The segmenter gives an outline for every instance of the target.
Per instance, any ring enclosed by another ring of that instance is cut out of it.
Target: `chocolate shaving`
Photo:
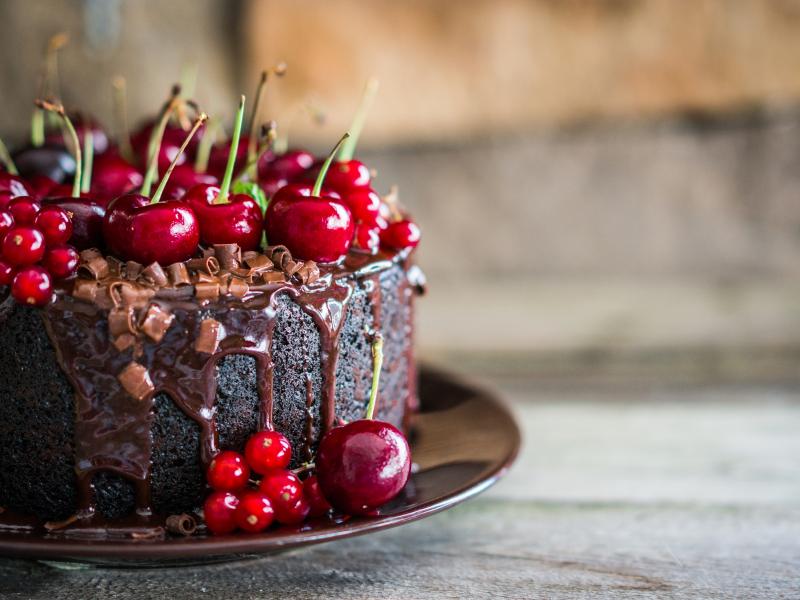
[[[209,318],[201,321],[198,335],[195,341],[194,347],[197,352],[209,354],[214,354],[218,348],[219,335],[222,325],[214,319]]]
[[[160,342],[174,321],[174,315],[165,311],[158,304],[151,304],[144,316],[140,325],[141,331],[156,343]]]
[[[56,531],[65,528],[79,520],[79,516],[76,514],[74,514],[69,517],[63,520],[59,521],[49,521],[44,524],[44,528],[48,531]]]
[[[135,362],[130,362],[117,377],[122,386],[131,396],[140,401],[152,394],[155,388],[150,378],[148,370],[142,365]]]
[[[215,255],[222,269],[232,271],[240,266],[242,258],[240,247],[236,244],[216,244],[213,246]]]
[[[220,262],[216,257],[212,256],[205,257],[205,266],[206,272],[212,275],[218,274],[221,270]]]
[[[137,307],[144,307],[156,293],[155,289],[146,288],[127,281],[118,280],[113,282],[105,288],[108,292],[111,300],[115,307],[122,306],[126,307],[130,306]]]
[[[269,271],[261,274],[261,278],[264,283],[282,283],[286,282],[286,277],[282,272],[276,271]]]
[[[228,284],[228,292],[235,297],[239,298],[243,298],[247,294],[249,290],[249,286],[246,282],[241,279],[232,276]]]
[[[175,263],[168,266],[167,270],[170,283],[173,287],[177,287],[191,284],[191,280],[188,269],[184,263]]]
[[[145,268],[142,272],[141,279],[147,283],[159,287],[163,287],[167,285],[168,279],[161,266],[156,261]]]
[[[141,274],[143,269],[143,265],[135,261],[127,261],[125,268],[125,274],[126,278],[132,281],[136,281]]]
[[[289,260],[284,263],[283,267],[283,271],[287,278],[290,278],[302,268],[303,264],[302,262],[296,262],[292,260]]]
[[[98,289],[98,285],[96,281],[83,279],[77,279],[74,284],[73,289],[73,296],[82,300],[89,302],[93,302],[96,300]]]
[[[272,269],[274,266],[272,261],[265,255],[250,251],[244,255],[244,262],[249,268],[251,273],[258,273]]]
[[[266,255],[280,270],[284,270],[284,266],[287,262],[292,260],[291,254],[287,247],[282,245],[270,246],[266,248]]]
[[[113,339],[112,343],[118,352],[122,352],[135,345],[136,341],[135,335],[127,333],[125,333]]]
[[[107,256],[106,260],[108,264],[109,272],[109,276],[117,277],[121,276],[123,263],[118,259],[112,256]]]
[[[199,271],[195,276],[195,283],[210,283],[212,282],[217,283],[219,279],[217,276],[209,274],[203,271]]]
[[[78,270],[79,274],[86,276],[91,279],[99,280],[108,276],[110,272],[108,261],[100,255],[89,254],[90,251],[84,251],[81,255],[82,260]],[[89,259],[84,259],[84,254],[86,254]]]
[[[134,311],[132,307],[123,308],[121,307],[115,307],[109,312],[108,321],[110,334],[114,339],[124,334],[135,334],[136,330],[134,322]]]
[[[320,278],[320,271],[318,265],[313,261],[305,261],[302,265],[296,272],[294,275],[297,280],[303,285],[314,283]]]
[[[161,527],[146,531],[134,531],[129,534],[130,538],[134,540],[144,540],[159,539],[164,537],[164,529]]]
[[[220,294],[220,286],[219,282],[200,282],[195,285],[195,289],[196,297],[201,300],[213,300],[218,298]]]
[[[184,513],[179,515],[172,515],[166,518],[166,530],[170,533],[187,537],[193,535],[197,529],[197,522],[195,518],[190,515]]]

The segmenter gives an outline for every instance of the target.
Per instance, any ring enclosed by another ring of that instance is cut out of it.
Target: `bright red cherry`
[[[245,451],[246,461],[253,471],[260,474],[265,474],[271,469],[284,469],[288,467],[292,454],[290,441],[282,434],[275,431],[261,431],[252,435],[246,444]]]
[[[42,264],[49,273],[56,279],[66,279],[76,274],[80,260],[80,256],[78,252],[74,247],[64,244],[59,244],[48,248],[45,253]]]
[[[357,160],[354,159],[345,161],[337,161],[331,167],[327,179],[327,186],[345,196],[352,192],[360,190],[368,190],[371,182],[371,176],[369,168],[363,163]]]
[[[314,155],[307,151],[299,149],[294,149],[279,155],[267,154],[260,158],[258,164],[258,173],[259,181],[273,181],[277,180],[294,181],[299,178],[314,165],[315,161]]]
[[[305,521],[310,514],[311,510],[310,503],[302,496],[291,505],[279,503],[275,505],[275,517],[278,522],[285,525],[297,525]]]
[[[421,237],[421,232],[418,226],[414,222],[407,220],[404,220],[392,223],[381,233],[380,241],[382,246],[396,250],[400,250],[408,248],[413,248],[417,246]]]
[[[34,306],[43,306],[49,303],[52,297],[53,290],[51,278],[49,274],[45,269],[35,266],[31,266],[20,269],[15,276],[11,285],[11,294],[18,303]]]
[[[142,173],[118,154],[109,153],[96,159],[93,167],[91,191],[102,197],[114,198],[134,191],[142,185],[144,177]]]
[[[50,191],[60,184],[44,175],[35,175],[27,180],[27,181],[35,197],[42,198],[48,195],[52,195]]]
[[[212,186],[218,184],[217,178],[209,173],[200,172],[196,172],[192,166],[184,164],[176,166],[165,188],[164,197],[168,199],[178,200],[183,198],[188,190],[195,186],[203,184]]]
[[[106,212],[103,203],[90,197],[56,197],[43,199],[43,203],[45,207],[49,206],[58,207],[66,211],[71,217],[73,232],[69,242],[80,250],[88,249],[93,247],[97,248],[103,246],[103,223]]]
[[[409,444],[401,432],[389,423],[373,420],[383,359],[382,347],[383,339],[377,334],[373,344],[373,375],[370,399],[365,418],[331,429],[322,437],[315,462],[320,488],[326,499],[339,511],[352,515],[368,515],[399,494],[407,482],[411,468],[411,457]]]
[[[258,488],[267,495],[271,500],[276,511],[278,506],[291,507],[302,497],[303,491],[303,485],[299,477],[290,471],[283,469],[273,469],[265,473]]]
[[[379,248],[380,244],[380,229],[363,223],[356,224],[354,235],[352,249],[371,254],[375,254]]]
[[[228,142],[214,145],[210,151],[207,169],[208,173],[218,178],[222,178],[225,172],[232,146],[232,139]],[[238,171],[245,167],[247,160],[249,142],[249,138],[241,134],[235,155],[235,166],[233,170]]]
[[[0,244],[2,241],[4,236],[15,224],[13,216],[8,210],[2,209],[0,212]]]
[[[12,282],[16,273],[15,267],[9,263],[1,259],[0,260],[0,286],[9,286]]]
[[[243,493],[240,498],[239,504],[235,512],[234,517],[236,523],[241,530],[251,533],[257,533],[262,531],[271,525],[275,517],[275,513],[271,502],[267,495],[261,492],[251,490]]]
[[[41,204],[33,198],[28,196],[13,198],[8,205],[8,209],[14,217],[15,223],[19,225],[33,225],[36,218],[41,208]]]
[[[218,491],[236,491],[245,488],[248,482],[250,475],[250,470],[241,454],[233,451],[222,451],[212,460],[208,467],[206,475],[208,484],[214,489]]]
[[[322,516],[331,510],[332,506],[323,495],[319,485],[318,477],[315,475],[311,475],[303,481],[304,495],[310,507],[309,516],[314,517]]]
[[[230,533],[236,529],[236,525],[235,513],[240,501],[238,497],[232,493],[221,491],[214,491],[206,499],[203,506],[204,519],[207,527],[212,533],[218,535]]]
[[[189,161],[186,153],[180,151],[181,143],[187,134],[178,125],[168,124],[164,131],[161,143],[157,152],[157,163],[158,173],[164,173],[174,159],[177,165],[181,165]],[[131,144],[141,164],[147,164],[150,140],[155,123],[149,123],[134,134],[131,139]]]
[[[350,210],[334,196],[322,196],[322,186],[332,160],[342,143],[349,137],[346,133],[327,158],[318,176],[310,195],[306,196],[303,192],[303,185],[284,192],[285,188],[278,191],[268,207],[265,219],[265,230],[268,241],[271,245],[286,245],[296,258],[324,263],[334,262],[342,258],[351,247],[354,230],[354,224]]]
[[[350,209],[356,222],[363,223],[376,227],[385,228],[387,224],[381,215],[381,211],[382,201],[380,196],[370,187],[353,190],[343,195],[343,199]]]
[[[6,233],[2,243],[2,255],[5,260],[11,264],[19,266],[32,265],[37,263],[43,258],[45,250],[45,240],[44,236],[38,229],[28,226],[15,226]]]
[[[44,207],[39,211],[35,218],[35,226],[44,234],[47,245],[65,244],[71,237],[73,232],[73,227],[71,219],[67,211],[60,207],[51,204]]]
[[[0,193],[6,200],[0,200],[0,208],[6,208],[11,199],[22,196],[30,196],[31,192],[25,181],[19,177],[6,172],[0,172]]]

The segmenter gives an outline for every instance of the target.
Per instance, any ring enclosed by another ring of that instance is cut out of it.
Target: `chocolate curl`
[[[105,260],[107,261],[108,265],[109,272],[109,276],[115,277],[119,277],[122,272],[122,261],[112,256],[108,256]]]
[[[216,275],[212,275],[207,273],[203,271],[198,271],[194,278],[196,283],[218,283],[219,279]]]
[[[249,268],[251,273],[260,273],[274,268],[274,264],[267,256],[253,251],[248,251],[243,257],[244,262]]]
[[[134,311],[132,307],[123,308],[119,307],[114,307],[109,313],[108,320],[110,333],[113,339],[125,334],[135,334],[136,330],[134,320]]]
[[[130,362],[117,377],[123,388],[134,398],[140,401],[152,394],[155,388],[150,378],[148,370],[142,365],[135,362]]]
[[[97,282],[93,280],[81,279],[77,279],[74,284],[73,289],[73,297],[89,302],[95,302],[96,300],[99,286]]]
[[[213,247],[217,259],[221,268],[228,271],[232,271],[240,266],[242,259],[241,248],[236,244],[215,244]]]
[[[276,267],[283,271],[285,268],[286,263],[292,261],[292,257],[290,252],[286,246],[282,245],[272,246],[266,248],[266,255],[273,263]]]
[[[128,261],[125,266],[125,275],[126,279],[133,281],[137,280],[141,274],[143,269],[143,265],[135,261]]]
[[[296,262],[293,260],[289,260],[284,262],[283,271],[287,278],[291,279],[292,276],[300,270],[303,266],[303,262]]]
[[[294,275],[296,280],[303,285],[307,285],[316,282],[320,276],[320,269],[314,261],[305,261]]]
[[[174,315],[165,311],[158,304],[151,304],[147,310],[140,324],[140,330],[152,340],[157,343],[161,341],[172,324],[174,320]]]
[[[122,352],[134,346],[137,340],[134,334],[124,333],[118,337],[114,338],[112,342],[113,346],[117,349],[118,352]]]
[[[244,281],[236,277],[232,277],[228,284],[228,292],[235,297],[240,299],[244,297],[249,291],[249,285]]]
[[[219,282],[200,282],[195,284],[195,291],[196,297],[200,300],[214,300],[218,298],[220,294],[220,286]]]
[[[269,271],[261,274],[261,278],[263,282],[268,284],[279,283],[283,283],[287,281],[285,276],[282,272],[276,271]]]
[[[106,288],[115,307],[123,306],[144,307],[155,294],[155,290],[147,288],[141,287],[133,283],[125,281],[115,281]]]
[[[110,272],[109,263],[97,250],[89,249],[80,253],[81,263],[78,268],[79,273],[91,279],[99,280],[108,276]]]
[[[157,287],[163,287],[167,285],[168,281],[167,277],[162,268],[156,261],[148,266],[142,271],[141,278],[144,282]]]
[[[175,263],[168,266],[167,271],[170,283],[174,288],[191,284],[191,280],[188,269],[184,263]]]
[[[214,319],[209,318],[201,321],[198,335],[195,341],[194,349],[198,352],[208,354],[213,354],[218,350],[219,337],[222,326],[219,322]]]
[[[130,538],[134,540],[143,540],[162,539],[164,536],[164,529],[159,527],[149,531],[140,532],[138,531],[134,531],[129,534]]]
[[[166,518],[166,530],[170,533],[187,537],[193,535],[197,529],[197,523],[195,518],[185,513],[180,515],[172,515]]]

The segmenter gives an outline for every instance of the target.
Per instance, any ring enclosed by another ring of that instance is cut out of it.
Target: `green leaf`
[[[233,184],[233,194],[246,194],[252,197],[260,207],[263,215],[265,213],[268,205],[268,200],[264,192],[258,184],[259,183],[248,181],[238,181]]]

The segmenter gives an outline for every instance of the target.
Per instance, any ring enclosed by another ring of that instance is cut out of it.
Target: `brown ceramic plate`
[[[283,527],[258,535],[239,534],[153,540],[79,540],[47,535],[43,530],[30,533],[0,532],[0,555],[127,566],[164,566],[180,563],[200,563],[239,559],[367,533],[407,523],[446,509],[485,490],[502,477],[516,457],[520,443],[520,432],[509,410],[491,393],[471,387],[446,374],[423,368],[420,387],[421,411],[415,418],[411,440],[412,454],[416,468],[403,493],[380,511],[380,516],[371,518],[354,518],[340,523],[325,519],[294,528]]]

